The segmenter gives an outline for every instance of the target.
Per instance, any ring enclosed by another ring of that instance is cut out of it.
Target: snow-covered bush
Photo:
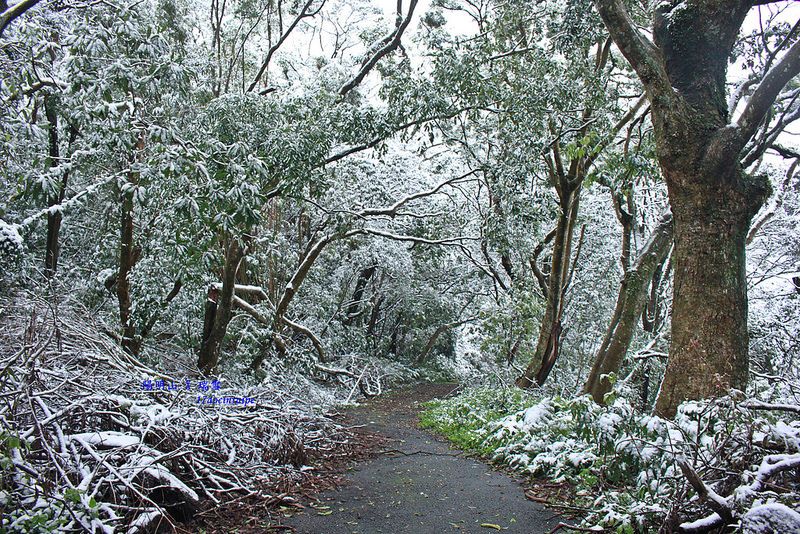
[[[639,413],[626,399],[618,395],[602,408],[586,396],[568,400],[560,398],[520,399],[520,393],[510,393],[501,389],[479,388],[452,399],[435,402],[424,415],[425,424],[439,428],[465,446],[479,450],[496,462],[532,476],[542,476],[575,483],[583,506],[591,510],[583,519],[583,525],[615,529],[620,532],[654,532],[667,522],[695,532],[702,525],[722,524],[722,520],[707,503],[716,499],[730,515],[727,521],[737,523],[751,507],[775,501],[796,508],[800,502],[798,478],[793,469],[800,464],[800,421],[777,417],[765,405],[735,397],[683,403],[673,421]],[[694,474],[700,482],[696,487],[687,480]],[[695,496],[706,491],[710,496]]]
[[[23,240],[16,227],[0,219],[0,257],[13,257],[22,253],[24,249],[23,244]]]
[[[22,262],[25,245],[23,239],[20,235],[16,226],[9,224],[0,218],[0,279],[1,285],[10,285],[10,281],[20,270],[20,266]]]
[[[485,443],[486,425],[507,415],[530,406],[533,401],[532,397],[521,390],[482,386],[469,389],[459,395],[443,401],[432,401],[420,416],[423,428],[435,428],[443,432],[460,447],[478,449],[485,453],[490,452],[489,445]]]

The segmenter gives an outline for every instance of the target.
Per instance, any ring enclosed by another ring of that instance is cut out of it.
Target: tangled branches
[[[299,477],[313,459],[332,454],[345,438],[344,431],[287,393],[269,386],[235,387],[223,378],[203,392],[201,382],[178,368],[171,374],[155,371],[122,351],[112,340],[97,332],[103,329],[80,315],[60,316],[53,310],[48,311],[41,309],[28,317],[3,317],[0,356],[0,504],[5,532],[144,532],[191,519],[204,499],[217,504],[236,498],[256,497],[268,503],[276,498],[267,491],[280,478]],[[247,402],[209,402],[213,399],[251,399]],[[144,384],[150,382],[158,386],[146,391]]]
[[[693,521],[681,522],[675,530],[685,533],[704,533],[724,526],[741,525],[746,533],[754,522],[779,522],[789,526],[775,531],[793,531],[800,528],[800,515],[784,505],[781,500],[796,506],[800,486],[797,471],[800,466],[800,425],[796,420],[787,423],[773,416],[758,417],[752,412],[797,412],[798,406],[782,404],[769,404],[753,399],[737,402],[737,395],[706,404],[705,409],[696,412],[697,431],[694,440],[687,441],[689,454],[678,455],[676,462],[681,472],[697,497],[688,502],[688,508],[706,507],[710,512]]]

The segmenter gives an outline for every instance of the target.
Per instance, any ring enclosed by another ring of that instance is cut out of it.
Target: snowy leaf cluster
[[[24,250],[24,242],[16,227],[0,219],[0,257],[9,258],[22,254]]]

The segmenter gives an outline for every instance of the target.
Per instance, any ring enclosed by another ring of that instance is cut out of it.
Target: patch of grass
[[[441,433],[460,448],[470,450],[484,456],[491,454],[494,448],[492,444],[486,444],[486,424],[523,409],[533,404],[534,399],[523,391],[500,388],[482,387],[467,391],[456,397],[444,400],[435,400],[424,404],[425,410],[420,415],[421,427],[433,429]]]

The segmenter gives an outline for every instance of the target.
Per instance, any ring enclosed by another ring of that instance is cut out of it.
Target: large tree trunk
[[[770,191],[766,179],[747,176],[740,167],[741,151],[757,131],[782,88],[800,72],[800,42],[795,42],[782,58],[774,62],[751,95],[736,121],[731,124],[725,91],[726,69],[739,29],[754,2],[738,0],[720,1],[703,0],[659,2],[653,13],[653,43],[633,25],[620,0],[594,0],[611,35],[644,84],[650,100],[658,158],[667,184],[675,224],[674,287],[671,346],[666,372],[655,407],[656,414],[672,417],[681,401],[725,394],[732,388],[744,389],[748,376],[747,303],[745,271],[745,240],[750,221]]]
[[[595,361],[582,392],[590,393],[597,404],[602,404],[605,394],[610,391],[611,385],[606,375],[618,372],[629,347],[639,319],[643,312],[647,298],[648,288],[656,269],[665,259],[670,249],[673,235],[673,219],[671,213],[667,213],[662,218],[639,255],[632,269],[628,270],[623,277],[613,317],[602,344],[595,357]]]
[[[671,201],[675,215],[675,266],[671,347],[666,371],[655,406],[656,413],[671,416],[679,404],[687,399],[697,399],[726,394],[731,388],[745,390],[748,378],[748,358],[747,301],[745,259],[745,242],[751,219],[764,197],[764,193],[746,195],[714,180],[692,177],[691,182],[711,181],[704,192],[698,194],[696,186],[688,193],[676,191],[675,180],[669,180]]]

